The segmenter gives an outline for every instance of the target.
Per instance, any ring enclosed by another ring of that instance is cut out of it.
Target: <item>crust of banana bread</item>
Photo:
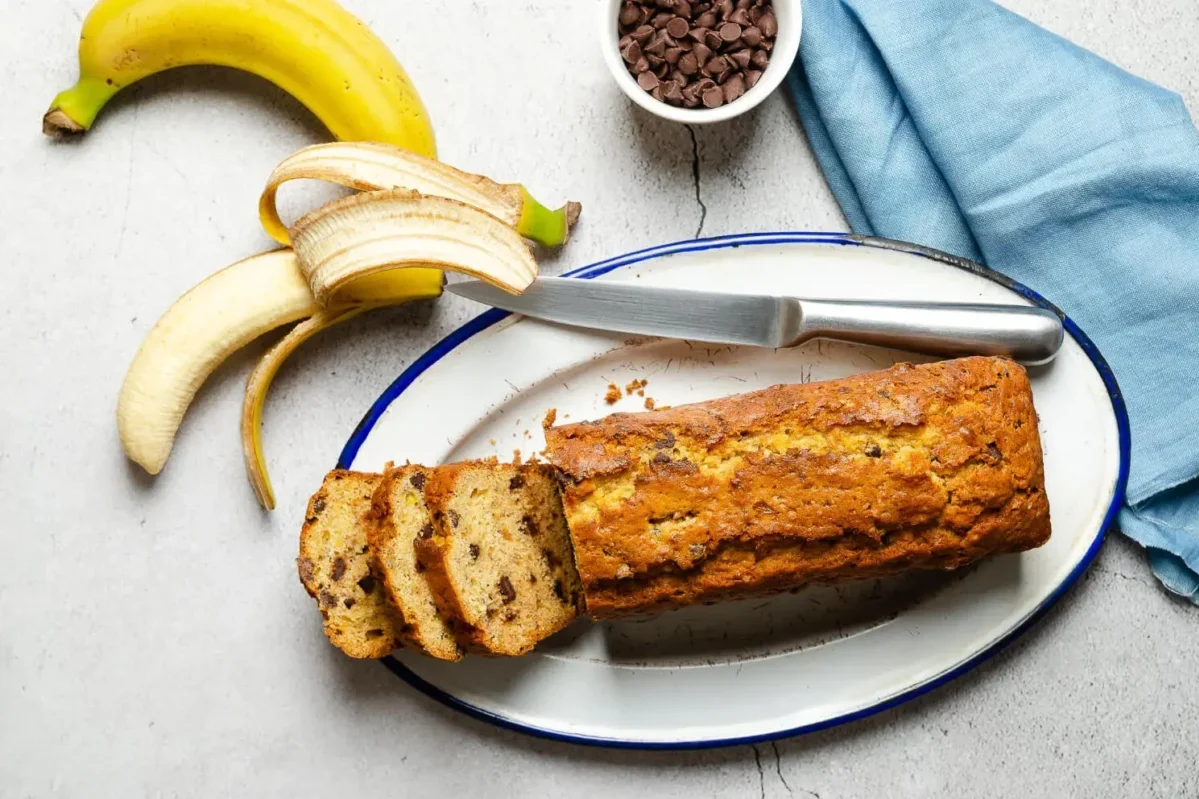
[[[1050,536],[1049,504],[1045,493],[1041,444],[1029,380],[1022,366],[1003,358],[972,357],[921,365],[900,364],[886,370],[819,383],[779,386],[719,400],[646,413],[612,415],[600,421],[555,427],[546,431],[549,456],[562,475],[564,502],[588,611],[598,619],[646,613],[689,604],[772,593],[808,583],[831,583],[882,576],[912,569],[954,569],[991,555],[1040,547]]]

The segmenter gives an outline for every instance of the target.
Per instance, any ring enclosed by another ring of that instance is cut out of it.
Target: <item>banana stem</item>
[[[522,185],[521,188],[523,200],[521,215],[516,227],[517,232],[522,236],[545,246],[556,247],[565,244],[569,238],[570,231],[581,213],[581,204],[573,201],[558,209],[552,211],[537,201]]]
[[[100,111],[109,100],[122,88],[111,81],[103,81],[97,78],[83,77],[71,88],[59,93],[54,99],[50,109],[43,118],[43,130],[46,135],[60,137],[77,134],[89,129]]]

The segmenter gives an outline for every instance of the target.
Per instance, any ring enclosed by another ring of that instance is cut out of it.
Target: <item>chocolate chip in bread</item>
[[[297,563],[300,578],[308,593],[315,599],[324,619],[324,631],[333,644],[353,658],[381,658],[399,646],[397,625],[379,580],[374,576],[366,531],[372,496],[380,480],[381,475],[335,470],[327,474],[321,487],[310,499],[300,538],[300,548]]]
[[[424,495],[434,518],[430,535],[417,538],[416,546],[442,613],[452,621],[459,639],[472,651],[497,655],[520,655],[570,623],[582,611],[582,595],[558,489],[552,469],[542,464],[517,465],[476,462],[439,467],[430,472]]]

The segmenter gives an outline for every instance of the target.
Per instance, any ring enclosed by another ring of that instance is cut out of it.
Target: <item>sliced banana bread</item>
[[[300,548],[297,566],[303,586],[316,601],[324,619],[324,631],[333,644],[353,658],[381,658],[398,646],[397,626],[382,587],[372,573],[365,515],[370,511],[372,495],[381,479],[381,475],[335,470],[327,474],[321,487],[310,499],[300,538]]]
[[[449,625],[439,613],[431,588],[423,573],[425,568],[417,561],[415,545],[418,536],[431,534],[431,516],[424,499],[424,489],[429,471],[419,465],[387,470],[374,494],[368,537],[378,574],[388,597],[402,622],[398,634],[405,645],[440,659],[454,661],[461,659],[463,653]]]
[[[419,534],[415,545],[442,614],[454,625],[459,640],[471,651],[497,655],[520,655],[573,621],[582,610],[582,594],[558,488],[552,470],[544,464],[511,465],[488,462],[473,462],[440,467],[429,472],[424,494],[433,518],[432,528]]]

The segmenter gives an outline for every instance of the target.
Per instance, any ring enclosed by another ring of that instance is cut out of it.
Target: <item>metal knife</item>
[[[1057,354],[1064,337],[1061,320],[1052,311],[1030,306],[810,299],[782,296],[718,293],[571,278],[540,277],[522,295],[511,295],[477,279],[447,285],[449,292],[494,307],[553,322],[592,329],[711,342],[781,348],[792,347],[813,338],[822,337],[939,355],[1004,355],[1028,365],[1047,363]]]

